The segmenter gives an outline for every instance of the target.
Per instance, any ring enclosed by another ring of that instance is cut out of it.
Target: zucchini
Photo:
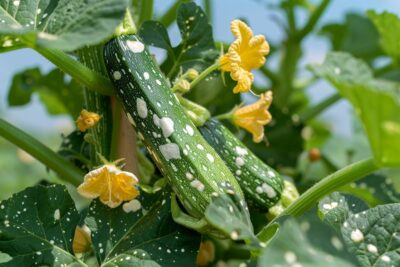
[[[277,203],[280,199],[283,188],[283,180],[279,174],[272,168],[267,165],[255,155],[228,129],[215,119],[209,120],[199,129],[205,139],[217,152],[231,170],[244,192],[248,205],[260,211],[265,212],[271,207]]]
[[[179,198],[181,203],[191,216],[200,219],[204,217],[204,213],[212,198],[219,193],[227,193],[234,194],[242,199],[241,203],[245,207],[244,195],[233,175],[216,152],[205,140],[185,113],[175,95],[171,92],[167,81],[139,37],[134,35],[116,37],[107,43],[104,49],[105,63],[109,76],[115,87],[118,96],[131,123],[134,127],[163,175],[167,178],[173,190]]]

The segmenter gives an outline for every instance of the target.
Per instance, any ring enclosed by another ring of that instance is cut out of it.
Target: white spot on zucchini
[[[206,155],[208,159],[210,162],[214,162],[214,158],[211,154],[207,153],[207,155]]]
[[[237,146],[236,145],[235,150],[237,155],[241,157],[242,157],[248,154],[248,151],[245,149],[241,147]]]
[[[161,145],[160,144],[159,149],[162,154],[167,161],[173,159],[181,159],[180,152],[178,145],[174,143],[167,143],[169,144]]]
[[[143,119],[147,117],[148,113],[147,105],[145,101],[141,98],[137,98],[136,103],[136,105],[139,117],[141,117]]]
[[[149,79],[149,73],[148,72],[144,72],[143,75],[144,79],[147,80]]]
[[[159,85],[161,85],[160,79],[159,81],[157,78],[156,83]]]
[[[128,213],[131,212],[135,212],[141,209],[141,205],[140,201],[134,199],[128,202],[123,204],[122,209],[123,207],[124,212]]]
[[[163,134],[164,137],[166,138],[170,136],[171,136],[174,131],[174,124],[173,120],[168,117],[162,117],[160,121],[160,126],[162,130]]]
[[[194,180],[190,183],[192,187],[196,188],[199,192],[202,192],[203,191],[205,187],[203,183],[200,182],[202,181],[200,181],[196,179]]]
[[[120,80],[121,78],[122,77],[121,72],[117,71],[114,71],[113,76],[115,80]]]
[[[197,148],[201,150],[204,150],[204,148],[201,144],[197,144]]]
[[[134,53],[139,53],[143,52],[144,48],[144,44],[138,41],[132,41],[128,40],[126,43],[129,49]]]
[[[274,189],[272,187],[265,183],[263,183],[262,186],[263,191],[266,193],[269,198],[273,198],[276,197],[276,193]]]
[[[59,219],[60,221],[60,210],[58,209],[56,209],[54,213],[54,220],[58,221]]]
[[[241,157],[237,157],[235,161],[236,165],[239,167],[243,166],[245,163],[243,158]]]
[[[187,124],[185,127],[185,129],[190,136],[193,136],[194,135],[194,131],[192,127],[191,126]]]

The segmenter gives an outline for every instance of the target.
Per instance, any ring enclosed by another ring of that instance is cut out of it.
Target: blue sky
[[[51,70],[53,65],[32,50],[25,49],[8,53],[0,54],[0,76],[1,80],[0,87],[0,115],[19,127],[37,134],[50,131],[67,132],[73,123],[67,118],[62,116],[49,117],[35,96],[33,103],[21,108],[8,108],[6,101],[7,91],[14,73],[29,67],[39,66],[45,72]],[[280,16],[272,9],[267,7],[266,3],[276,3],[276,0],[213,0],[213,28],[215,39],[225,41],[232,41],[232,35],[229,29],[230,21],[237,18],[246,18],[256,34],[264,34],[272,42],[277,43],[282,37],[282,32],[275,18]],[[400,15],[400,1],[394,0],[332,0],[320,23],[342,21],[347,12],[363,13],[367,10],[372,9],[379,11],[389,11]],[[325,54],[329,49],[328,43],[320,38],[311,37],[306,40],[305,47],[305,55],[303,63],[307,64],[322,61]],[[318,101],[333,92],[325,83],[309,91],[314,101]],[[343,101],[324,114],[327,119],[334,121],[338,113],[343,115],[350,106]],[[156,4],[155,10],[156,14],[161,14],[174,1],[168,0],[155,0]],[[341,124],[335,129],[345,133],[350,122],[343,117]],[[179,38],[177,27],[175,26],[170,29],[173,43],[178,42]],[[300,23],[304,21],[304,15],[299,13]],[[273,64],[272,60],[269,64]]]

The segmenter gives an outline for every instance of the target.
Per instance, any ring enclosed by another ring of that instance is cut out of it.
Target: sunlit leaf
[[[361,120],[366,131],[373,154],[376,162],[383,166],[399,166],[400,164],[400,127],[400,84],[387,81],[374,79],[368,66],[362,61],[354,58],[346,53],[333,52],[328,55],[325,61],[322,65],[313,65],[310,68],[315,74],[326,79],[332,83],[341,94],[349,100],[354,107],[357,115]]]
[[[1,0],[0,3],[0,47],[0,52],[11,49],[12,47],[31,46],[54,48],[71,51],[86,45],[91,45],[99,43],[111,35],[122,19],[129,2],[128,0],[90,0],[86,1],[76,0],[48,0],[44,1],[36,0],[19,0],[15,1]]]
[[[380,35],[380,44],[384,51],[390,56],[398,62],[400,59],[400,41],[399,43],[400,35],[400,18],[396,14],[388,12],[384,12],[379,14],[374,11],[369,11],[367,14],[374,24],[378,31]]]

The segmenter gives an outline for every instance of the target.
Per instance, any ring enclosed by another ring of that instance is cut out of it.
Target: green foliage
[[[1,42],[0,52],[16,47],[38,47],[55,48],[63,50],[71,51],[86,45],[96,44],[102,41],[111,35],[124,16],[129,0],[91,0],[87,1],[75,0],[22,1],[15,1],[1,0],[0,5],[1,5],[0,18],[2,25],[0,29],[0,38]]]
[[[366,131],[376,162],[383,166],[400,166],[400,161],[398,155],[400,151],[400,139],[398,138],[400,133],[400,101],[400,86],[398,83],[374,79],[370,68],[363,62],[350,56],[349,54],[336,52],[328,55],[323,65],[311,66],[311,69],[316,75],[324,78],[331,82],[341,94],[349,100],[354,107],[357,114],[360,118]]]
[[[320,216],[323,221],[329,224],[337,230],[339,231],[341,226],[347,218],[354,214],[368,209],[365,203],[358,199],[350,195],[345,195],[335,192],[321,200],[318,205],[319,210],[318,211]]]
[[[169,78],[175,77],[181,70],[183,72],[189,68],[195,68],[200,71],[204,69],[213,62],[218,54],[214,47],[214,41],[212,35],[212,29],[205,14],[200,7],[193,3],[185,3],[180,5],[177,11],[177,22],[180,32],[182,40],[177,47],[172,47],[171,43],[165,28],[160,22],[150,21],[145,22],[139,31],[139,34],[147,44],[161,48],[167,51],[168,58],[160,67]]]
[[[400,32],[400,20],[398,16],[392,13],[388,12],[384,12],[380,14],[374,11],[369,11],[367,14],[374,24],[378,31],[380,35],[380,44],[385,53],[392,57],[395,61],[399,62],[400,58],[400,46],[399,41],[400,35],[399,30]]]
[[[375,267],[398,266],[400,263],[400,250],[398,234],[400,227],[400,204],[387,204],[359,213],[352,215],[346,220],[341,229],[346,244],[352,253],[356,255],[362,266],[377,266]]]
[[[47,187],[39,186],[28,188],[21,192],[16,194],[10,199],[2,202],[0,206],[0,217],[2,222],[0,226],[0,250],[12,257],[12,260],[7,262],[4,266],[8,266],[27,265],[31,266],[38,265],[45,265],[60,266],[63,264],[70,264],[76,266],[83,266],[72,254],[72,240],[76,226],[80,220],[80,216],[76,209],[73,202],[64,186],[58,185],[54,185]]]
[[[64,73],[57,69],[52,70],[47,74],[42,74],[39,68],[31,68],[16,74],[13,79],[8,95],[8,102],[10,106],[19,106],[27,104],[31,101],[32,94],[37,93],[39,98],[46,108],[50,115],[69,114],[74,119],[78,116],[83,104],[83,96],[81,88],[74,80],[68,81]]]
[[[324,26],[321,31],[321,34],[326,35],[331,41],[333,50],[346,52],[350,53],[356,57],[369,61],[374,59],[382,53],[379,43],[379,34],[372,22],[367,17],[357,14],[350,13],[346,15],[346,21],[342,24],[329,24]]]

